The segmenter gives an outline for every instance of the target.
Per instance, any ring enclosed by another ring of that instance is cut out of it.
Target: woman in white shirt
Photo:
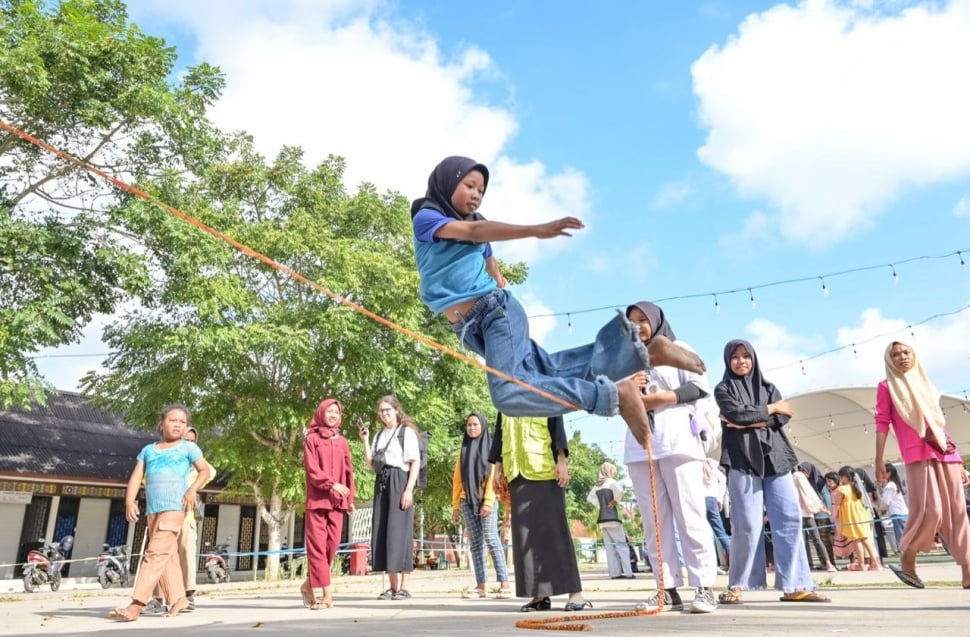
[[[893,534],[895,541],[894,545],[897,552],[908,517],[909,512],[904,489],[897,470],[893,464],[886,463],[885,468],[889,478],[881,486],[879,498],[886,508],[886,512],[892,523]]]

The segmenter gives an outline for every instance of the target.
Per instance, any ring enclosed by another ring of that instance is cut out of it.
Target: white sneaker
[[[667,592],[663,590],[663,606],[660,612],[665,612],[682,611],[684,607],[682,601],[678,596],[676,600],[672,600],[671,595]],[[635,608],[639,611],[655,612],[658,610],[661,591],[659,591],[645,601],[637,604]]]
[[[693,613],[710,613],[715,611],[719,605],[713,589],[709,587],[697,587],[694,599],[692,602],[690,612]]]

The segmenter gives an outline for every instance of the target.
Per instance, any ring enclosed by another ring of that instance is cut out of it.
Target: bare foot
[[[641,446],[645,446],[649,430],[649,420],[641,399],[641,389],[635,375],[617,382],[617,386],[620,415],[624,420],[637,441]]]
[[[169,610],[161,615],[163,617],[171,617],[175,616],[187,608],[188,604],[187,598],[183,596],[169,607]]]
[[[703,361],[697,354],[679,346],[662,335],[656,335],[647,346],[651,366],[670,366],[699,374],[706,371],[706,367]]]
[[[130,605],[124,608],[115,609],[109,613],[109,617],[116,619],[117,621],[128,622],[136,621],[140,616],[144,609],[144,605],[133,601]]]
[[[332,586],[327,586],[323,588],[323,598],[320,602],[320,606],[323,608],[329,608],[333,607]]]

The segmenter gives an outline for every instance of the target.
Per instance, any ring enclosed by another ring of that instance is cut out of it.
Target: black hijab
[[[675,341],[676,338],[672,329],[666,320],[663,310],[657,305],[653,303],[645,301],[641,301],[626,307],[626,316],[629,320],[630,311],[634,308],[638,308],[646,315],[651,327],[651,338],[646,342],[649,343],[656,335],[662,335],[671,341]]]
[[[463,437],[460,459],[461,463],[460,471],[463,489],[467,500],[471,506],[473,511],[477,514],[482,504],[484,493],[483,485],[490,472],[489,454],[491,446],[491,440],[487,421],[482,413],[471,413],[466,417],[465,422],[472,416],[476,417],[481,424],[481,434],[476,438],[471,438],[466,430]]]
[[[797,458],[781,427],[790,419],[782,414],[774,414],[768,418],[768,427],[745,430],[725,427],[722,444],[722,465],[759,476],[776,475],[790,472],[797,464]],[[722,391],[728,394],[737,404],[749,407],[766,407],[775,400],[780,400],[781,396],[777,389],[763,377],[755,350],[747,340],[737,339],[728,342],[724,349],[725,372],[715,393]],[[730,363],[732,354],[738,346],[743,346],[753,360],[750,372],[743,377],[732,372]],[[733,416],[724,405],[720,405],[724,416],[730,420]]]
[[[735,339],[725,345],[723,357],[725,365],[725,369],[721,383],[735,399],[745,404],[756,406],[768,406],[772,385],[763,379],[756,353],[753,347],[747,340]],[[733,353],[739,346],[743,346],[752,359],[752,369],[746,376],[739,376],[732,371],[730,362]]]
[[[807,475],[809,481],[813,486],[817,492],[821,493],[823,488],[827,488],[824,477],[813,463],[806,461],[804,461],[799,464],[799,468],[803,470]]]
[[[487,167],[469,158],[461,156],[450,156],[441,161],[434,169],[429,177],[427,190],[424,197],[414,200],[411,206],[412,219],[421,209],[430,208],[438,210],[449,217],[460,220],[481,220],[485,218],[477,212],[465,217],[458,213],[451,204],[451,198],[456,188],[466,174],[473,170],[479,171],[484,177],[484,189],[488,189],[489,173]]]

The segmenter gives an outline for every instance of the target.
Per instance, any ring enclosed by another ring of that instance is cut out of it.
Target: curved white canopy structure
[[[844,465],[863,468],[872,475],[875,447],[874,421],[873,414],[875,405],[876,387],[870,386],[836,388],[805,393],[787,398],[793,409],[794,415],[786,432],[793,444],[799,460],[813,462],[821,470],[835,470]],[[965,459],[970,453],[970,405],[963,397],[944,394],[941,399],[948,430]],[[895,439],[890,432],[885,451],[886,462],[897,462],[901,460]]]

